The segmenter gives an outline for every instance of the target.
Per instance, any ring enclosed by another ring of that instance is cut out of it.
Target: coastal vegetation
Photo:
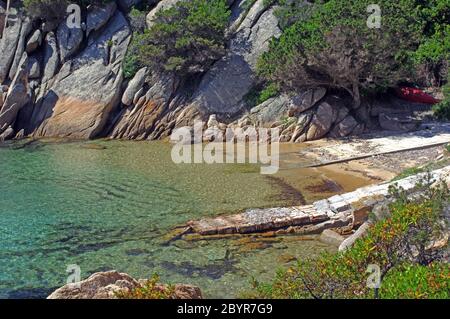
[[[81,8],[85,8],[90,5],[100,5],[105,4],[113,0],[74,0],[76,1],[68,0],[24,0],[23,4],[26,11],[29,16],[51,23],[59,23],[64,19],[67,14],[67,9],[70,4],[78,4]]]
[[[160,285],[160,277],[155,273],[150,279],[146,280],[144,284],[136,288],[124,291],[120,291],[115,294],[118,299],[172,299],[175,292],[175,287],[171,285],[165,286]]]
[[[369,27],[367,8],[373,3],[369,1],[337,1],[333,0],[305,5],[303,1],[282,1],[278,1],[281,7],[278,12],[280,24],[284,29],[281,37],[272,41],[269,52],[263,54],[259,62],[259,74],[263,79],[276,83],[285,91],[294,91],[307,87],[323,86],[342,90],[349,93],[357,105],[361,102],[361,95],[385,90],[402,82],[417,83],[432,78],[433,83],[445,83],[450,49],[448,20],[450,16],[449,0],[435,0],[431,1],[409,0],[399,1],[385,0],[376,2],[382,10],[379,27]]]
[[[132,77],[139,68],[147,67],[158,73],[168,72],[177,74],[181,77],[205,72],[215,61],[225,54],[225,31],[230,15],[226,0],[194,0],[186,2],[182,1],[170,8],[161,10],[157,13],[154,21],[149,29],[136,29],[124,63],[125,77]],[[134,10],[133,17],[137,17],[141,14]]]
[[[279,271],[274,281],[270,283],[253,282],[254,290],[245,294],[246,297],[261,298],[371,298],[450,298],[450,267],[444,259],[447,244],[441,245],[436,244],[445,236],[447,224],[444,216],[450,202],[449,191],[445,183],[432,189],[430,179],[426,180],[416,187],[421,195],[412,199],[400,188],[391,188],[391,194],[396,199],[389,205],[389,209],[385,212],[372,216],[373,223],[365,236],[357,240],[353,247],[338,253],[327,253],[315,260],[300,261],[296,267]],[[372,267],[379,270],[379,285],[368,285]]]

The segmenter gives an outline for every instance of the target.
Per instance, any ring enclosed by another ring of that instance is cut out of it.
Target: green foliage
[[[421,167],[411,167],[413,168],[408,168],[404,170],[397,176],[392,180],[395,181],[403,179],[407,177],[422,173],[426,171],[425,168]]]
[[[244,98],[246,102],[249,107],[253,107],[258,105],[279,94],[279,89],[277,85],[273,83],[270,83],[265,86],[261,88],[262,87],[256,87],[251,90],[250,91]]]
[[[368,28],[367,23],[369,15],[366,8],[374,2],[369,0],[352,0],[346,1],[331,0],[306,6],[302,1],[279,1],[282,7],[278,11],[284,31],[281,37],[272,41],[269,52],[264,53],[258,64],[258,73],[264,79],[278,83],[283,90],[288,91],[308,87],[325,86],[345,90],[353,97],[355,104],[360,104],[361,91],[367,92],[384,90],[389,87],[395,86],[400,82],[414,78],[415,65],[423,60],[435,61],[441,59],[443,54],[448,53],[448,25],[443,21],[447,16],[448,0],[426,2],[418,0],[384,0],[375,2],[382,10],[381,28]]]
[[[203,72],[209,68],[213,62],[220,58],[225,52],[225,30],[230,14],[226,0],[193,0],[188,2],[183,1],[168,9],[160,11],[157,15],[156,20],[152,27],[142,33],[134,33],[132,43],[125,62],[128,77],[134,70],[146,65],[156,72],[172,72],[180,76],[184,76]]]
[[[164,286],[160,284],[160,280],[159,276],[155,274],[152,278],[145,282],[142,286],[126,292],[120,292],[116,294],[117,298],[122,299],[172,299],[175,290],[173,286]]]
[[[450,120],[450,74],[449,76],[446,84],[443,88],[444,99],[438,104],[433,107],[434,114],[438,119],[445,120]]]
[[[397,298],[404,299],[450,299],[450,268],[448,263],[441,263],[433,263],[427,266],[406,264],[399,267],[386,275],[383,284],[380,288],[380,297],[384,299],[393,299]]]
[[[24,0],[23,5],[28,15],[34,18],[42,20],[48,22],[57,23],[63,21],[67,14],[67,7],[71,4],[78,4],[83,9],[90,5],[100,5],[105,4],[113,0]]]
[[[23,4],[25,8],[27,13],[32,17],[41,19],[48,22],[59,22],[63,20],[66,15],[67,6],[71,3],[67,0],[24,0]]]
[[[137,9],[138,8],[133,7],[128,16],[130,21],[131,29],[132,27],[133,32],[140,32],[140,33],[144,32],[147,26],[146,23],[146,11],[142,11]]]
[[[414,55],[416,63],[428,63],[426,62],[438,63],[444,60],[449,60],[450,56],[450,26],[447,21],[450,21],[450,0],[431,0],[429,1],[421,2],[420,11],[421,19],[426,23],[421,38],[421,43]]]
[[[445,184],[432,190],[428,182],[417,187],[426,190],[422,197],[410,202],[402,189],[392,189],[390,193],[398,199],[389,206],[390,216],[372,225],[365,237],[358,239],[354,246],[344,252],[334,254],[328,253],[315,260],[300,261],[298,266],[284,271],[279,271],[273,283],[262,283],[254,282],[254,290],[245,297],[266,298],[373,298],[377,293],[367,286],[368,265],[377,265],[381,272],[381,287],[377,296],[383,298],[426,297],[434,298],[448,295],[449,287],[449,276],[448,265],[442,259],[442,250],[432,250],[428,249],[435,240],[442,238],[446,228],[442,218],[443,208],[449,204],[449,192]]]

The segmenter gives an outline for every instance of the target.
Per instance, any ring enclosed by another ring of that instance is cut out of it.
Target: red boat
[[[407,87],[401,87],[396,89],[396,94],[397,92],[398,97],[402,98],[402,99],[417,103],[430,104],[436,104],[440,102],[440,101],[436,99],[432,96],[424,92],[423,90],[415,88]]]

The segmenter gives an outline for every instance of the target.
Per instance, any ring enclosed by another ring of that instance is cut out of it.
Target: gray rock
[[[25,53],[26,39],[31,31],[32,31],[32,24],[30,19],[26,18],[24,18],[22,24],[22,26],[17,45],[13,62],[12,61],[11,67],[9,73],[9,77],[11,80],[15,77],[16,73],[18,70],[23,54]]]
[[[330,136],[333,137],[339,138],[340,137],[345,137],[351,135],[354,130],[359,124],[354,118],[353,116],[349,115],[342,120],[342,121],[335,125],[331,131],[330,132]]]
[[[304,142],[306,139],[306,134],[304,134],[313,117],[313,113],[308,111],[303,113],[298,117],[298,118],[296,127],[292,136],[291,142],[300,143]]]
[[[0,40],[0,84],[4,83],[7,78],[9,74],[10,69],[14,59],[17,46],[19,40],[22,27],[22,20],[17,17],[17,9],[11,8],[11,13],[8,24],[7,28],[3,31],[3,36]]]
[[[82,28],[70,28],[64,20],[58,27],[57,32],[57,41],[60,52],[60,61],[63,63],[72,57],[76,53],[80,47],[83,41],[84,34]]]
[[[213,128],[213,127],[217,128],[219,125],[219,121],[218,123],[217,118],[215,114],[211,114],[209,118],[207,123],[207,127],[209,128]]]
[[[72,60],[65,63],[40,100],[32,116],[32,122],[37,128],[33,134],[36,136],[70,137],[75,138],[88,139],[96,137],[104,128],[109,116],[120,100],[120,91],[123,79],[122,72],[122,64],[130,39],[131,33],[127,21],[121,12],[117,11],[101,34]],[[112,41],[112,46],[108,45]]]
[[[22,107],[29,102],[30,98],[30,93],[27,86],[28,82],[27,66],[28,60],[25,53],[24,57],[20,63],[19,68],[14,79],[13,80],[9,89],[5,100],[0,110],[0,128],[7,126],[12,125],[16,119],[18,113]]]
[[[91,6],[88,10],[86,21],[86,37],[89,37],[90,33],[98,30],[104,26],[109,20],[113,15],[117,7],[116,2],[111,2],[101,6]]]
[[[27,65],[28,71],[28,75],[30,79],[36,79],[40,78],[41,74],[41,71],[40,64],[37,58],[35,57],[30,57],[28,60],[28,67]]]
[[[143,87],[139,90],[138,91],[134,96],[133,100],[133,104],[136,105],[144,94],[145,94],[145,88]]]
[[[0,0],[0,38],[2,34],[4,29],[6,16],[6,5],[4,1]]]
[[[372,224],[370,222],[366,222],[360,226],[356,232],[344,240],[339,246],[339,251],[344,251],[352,247],[356,241],[360,238],[364,237],[367,232]]]
[[[314,114],[307,132],[307,140],[310,141],[319,139],[325,136],[330,130],[335,119],[335,114],[333,106],[325,101],[318,105],[316,112]]]
[[[59,57],[58,48],[55,35],[53,32],[49,32],[46,36],[44,43],[44,69],[42,81],[44,83],[48,81],[54,77],[57,72],[60,65],[60,61]]]
[[[147,283],[147,280],[136,280],[127,274],[114,271],[109,271],[92,274],[89,278],[78,283],[74,283],[68,284],[58,289],[46,298],[49,299],[117,299],[117,293],[125,293],[137,288],[141,287]],[[182,285],[178,284],[174,286],[173,295],[169,298],[174,299],[202,299],[202,295],[201,290],[197,287],[189,285]],[[155,289],[162,291],[168,288],[166,285],[160,284],[156,284]]]
[[[310,109],[316,105],[319,101],[325,97],[327,90],[324,88],[317,88],[315,89],[310,89],[303,93],[295,96],[291,99],[290,108],[289,112],[291,116],[297,115]]]
[[[330,229],[327,229],[323,231],[320,237],[320,241],[337,247],[341,247],[340,246],[345,239],[343,236],[336,232]]]
[[[262,126],[271,126],[275,122],[287,114],[287,107],[289,99],[286,95],[282,95],[274,98],[271,98],[259,105],[251,109],[249,116],[252,120],[255,123]]]
[[[32,35],[28,41],[26,45],[26,52],[29,54],[35,51],[42,43],[42,33],[40,29],[37,29]]]
[[[413,118],[410,114],[400,113],[383,113],[385,112],[379,114],[379,122],[382,129],[390,131],[394,131],[407,132],[415,130],[419,127],[420,121]]]
[[[122,97],[122,102],[125,106],[129,106],[133,104],[134,99],[137,93],[143,86],[145,82],[147,74],[147,68],[144,68],[140,69],[129,83]]]
[[[244,97],[255,84],[255,73],[256,63],[261,54],[268,49],[269,41],[272,37],[277,36],[281,33],[273,8],[267,9],[264,4],[264,0],[258,0],[253,5],[237,28],[235,33],[231,40],[229,47],[229,52],[224,58],[219,61],[206,73],[201,82],[197,91],[194,96],[192,105],[199,109],[202,112],[208,114],[217,114],[219,118],[227,118],[240,113],[245,109]],[[234,6],[232,10],[237,10]]]
[[[0,142],[2,142],[13,138],[14,136],[14,129],[10,126],[1,134],[0,135]]]
[[[14,139],[16,140],[20,140],[25,138],[25,131],[26,130],[22,129],[15,135]]]
[[[123,111],[118,121],[111,134],[111,137],[115,138],[134,139],[146,139],[156,127],[157,123],[161,120],[161,116],[169,109],[172,102],[171,98],[178,86],[173,77],[166,76],[168,77],[154,77],[149,81],[150,88],[146,93],[141,102],[124,110]]]
[[[112,299],[117,298],[115,293],[129,291],[140,286],[138,281],[126,274],[115,271],[108,271],[110,272],[96,273],[94,274],[87,279],[78,283],[68,284],[54,291],[47,299]]]

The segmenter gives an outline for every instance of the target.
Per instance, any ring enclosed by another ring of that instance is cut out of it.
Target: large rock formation
[[[192,124],[195,119],[208,120],[212,115],[219,125],[218,129],[224,130],[228,127],[243,127],[254,125],[280,129],[280,141],[301,142],[329,136],[338,138],[361,133],[367,128],[385,128],[395,130],[411,130],[416,124],[399,115],[392,116],[392,110],[366,103],[356,110],[350,102],[329,92],[323,87],[272,98],[252,108],[248,105],[247,96],[260,85],[255,74],[258,58],[267,50],[270,39],[281,34],[275,13],[276,7],[263,0],[228,0],[232,15],[227,30],[227,53],[204,74],[192,81],[182,80],[170,75],[158,75],[145,68],[139,71],[131,81],[123,83],[122,65],[132,33],[125,15],[142,0],[124,0],[88,7],[80,27],[71,28],[64,22],[58,24],[46,23],[39,25],[39,21],[32,21],[16,8],[11,8],[6,27],[3,31],[5,16],[4,1],[0,0],[0,67],[0,133],[10,128],[21,135],[67,137],[87,139],[103,136],[125,139],[158,139],[168,137],[174,128]],[[153,25],[158,11],[172,7],[181,0],[146,1],[152,8],[146,18],[147,25]]]
[[[22,19],[18,16],[18,12],[15,8],[10,8],[10,13],[8,17],[8,22],[6,27],[3,31],[2,39],[1,37],[0,42],[0,84],[3,84],[8,77],[11,66],[15,57],[16,49],[19,41],[23,23]]]
[[[19,69],[8,90],[5,97],[3,104],[0,109],[0,133],[3,133],[4,130],[13,124],[16,118],[18,113],[22,107],[24,107],[26,103],[28,103],[31,96],[28,87],[28,61],[26,54],[22,60],[19,64]]]
[[[244,97],[256,83],[255,75],[256,63],[260,55],[268,49],[269,40],[273,37],[279,36],[281,32],[278,26],[278,21],[274,14],[274,9],[265,5],[263,0],[257,0],[247,12],[246,7],[246,1],[236,1],[232,8],[232,16],[234,20],[230,29],[230,33],[234,34],[230,42],[228,54],[214,65],[204,76],[194,97],[192,104],[204,113],[215,113],[221,118],[230,118],[242,112],[245,107]]]
[[[5,25],[6,13],[6,3],[4,1],[0,0],[0,38],[3,33],[4,25]]]
[[[129,292],[134,289],[141,287],[147,281],[143,280],[137,280],[126,274],[115,271],[111,271],[107,272],[102,272],[93,274],[87,279],[75,284],[68,284],[54,291],[47,299],[118,299],[117,294]],[[202,293],[198,287],[187,285],[175,285],[172,299],[202,299]],[[162,291],[168,288],[167,286],[160,284],[154,288]]]
[[[130,32],[127,22],[121,13],[117,12],[112,18],[104,32],[96,38],[90,39],[89,45],[75,58],[65,63],[58,74],[53,80],[53,84],[49,86],[42,98],[38,101],[33,118],[37,125],[34,136],[68,136],[76,138],[92,138],[98,135],[103,129],[112,110],[117,106],[122,82],[122,63],[130,37]]]

